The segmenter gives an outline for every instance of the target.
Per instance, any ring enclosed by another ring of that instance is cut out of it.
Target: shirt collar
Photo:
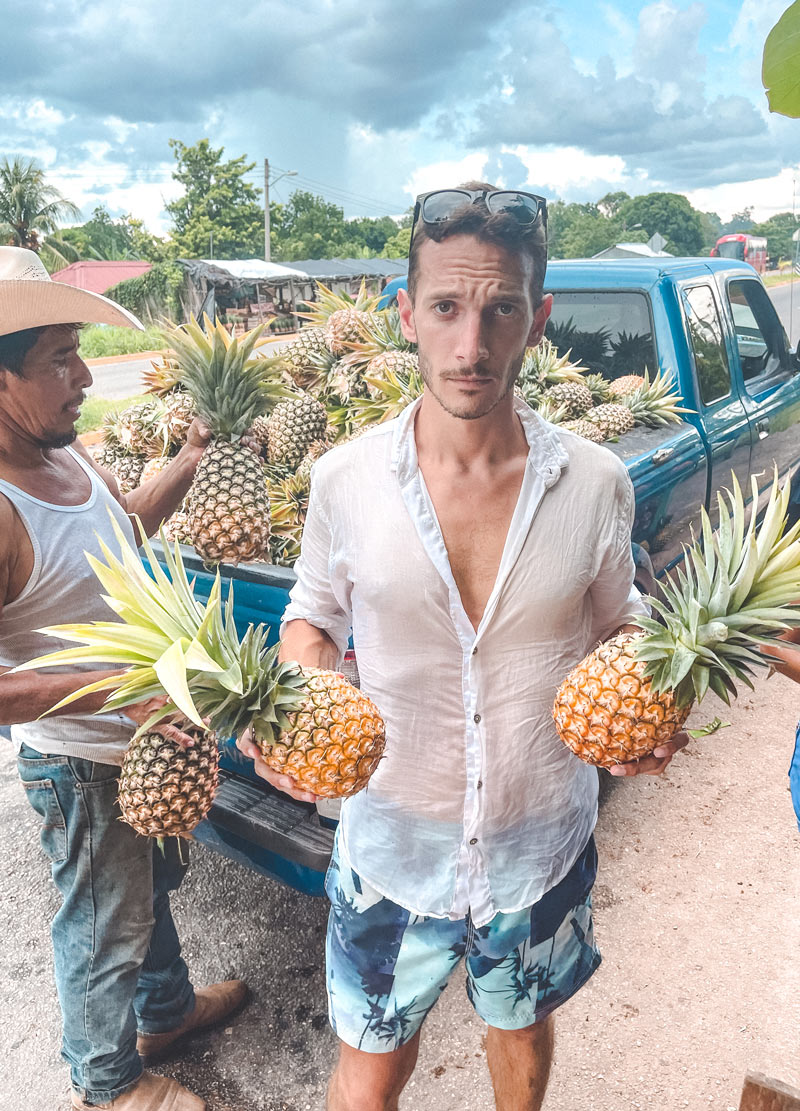
[[[516,394],[514,400],[514,410],[520,420],[529,448],[528,463],[542,478],[547,489],[554,484],[568,464],[568,457],[555,426],[547,422]],[[414,477],[418,470],[418,460],[414,432],[416,414],[422,400],[421,396],[408,406],[397,420],[393,436],[391,460],[391,470],[396,473],[400,484],[404,485]]]

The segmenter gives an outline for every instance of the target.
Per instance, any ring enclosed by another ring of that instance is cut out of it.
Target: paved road
[[[116,362],[107,363],[90,360],[89,365],[94,381],[87,394],[112,400],[124,399],[142,393],[141,372],[149,368],[153,360],[159,357],[156,352],[136,359],[125,357]],[[276,339],[271,346],[276,350],[285,345],[286,340]]]
[[[783,323],[792,346],[796,347],[800,339],[800,276],[792,282],[785,285],[771,287],[768,291],[773,302]]]
[[[616,782],[607,777],[597,836],[602,866],[595,891],[596,927],[605,962],[593,980],[561,1011],[554,1073],[545,1111],[700,1111],[736,1111],[745,1070],[756,1069],[800,1087],[797,1032],[800,1027],[800,867],[800,842],[785,784],[800,690],[777,676],[743,697],[730,712],[710,697],[691,722],[698,725],[718,713],[733,727],[696,743],[676,760],[665,779]],[[198,1038],[184,1056],[160,1067],[202,1093],[210,1111],[323,1111],[325,1078],[335,1055],[335,1043],[327,1025],[322,963],[326,907],[197,847],[188,877],[174,903],[186,955],[198,982],[242,974],[252,984],[253,1002],[231,1025]],[[37,844],[36,822],[19,784],[8,744],[0,739],[0,932],[5,940],[0,950],[0,1111],[67,1111],[65,1069],[58,1059],[59,1028],[52,976],[47,922],[58,904]],[[473,1016],[458,975],[427,1022],[419,1068],[401,1106],[404,1111],[490,1111],[493,1105],[485,1063],[484,1028]]]

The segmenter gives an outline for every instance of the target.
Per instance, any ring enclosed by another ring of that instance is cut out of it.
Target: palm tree
[[[62,252],[63,246],[55,235],[60,221],[79,217],[80,211],[77,206],[62,196],[58,190],[46,183],[43,171],[34,160],[16,156],[11,159],[7,157],[0,159],[0,242],[27,248],[39,252],[44,247],[47,260],[61,266],[67,261]]]

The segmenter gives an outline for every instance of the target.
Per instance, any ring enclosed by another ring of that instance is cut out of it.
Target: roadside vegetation
[[[76,426],[76,432],[80,435],[100,428],[106,414],[112,411],[118,411],[129,407],[137,403],[152,400],[152,395],[141,394],[121,399],[112,400],[96,396],[91,396],[86,399],[81,407],[81,414]]]
[[[91,325],[82,330],[79,351],[82,358],[95,358],[166,349],[167,345],[157,328],[149,327],[144,331],[139,331],[133,328],[117,327],[102,325]]]

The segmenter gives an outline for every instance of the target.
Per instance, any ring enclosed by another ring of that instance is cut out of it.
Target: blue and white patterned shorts
[[[326,963],[330,1022],[336,1034],[348,1045],[373,1053],[394,1051],[415,1035],[462,957],[465,961],[467,994],[478,1015],[490,1026],[508,1030],[522,1029],[542,1020],[573,995],[590,977],[602,960],[593,940],[591,893],[598,862],[592,837],[566,877],[533,906],[514,913],[497,913],[488,925],[476,928],[469,917],[455,921],[413,914],[378,893],[349,868],[342,865],[335,847],[325,887],[331,904],[327,936]]]

